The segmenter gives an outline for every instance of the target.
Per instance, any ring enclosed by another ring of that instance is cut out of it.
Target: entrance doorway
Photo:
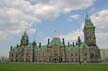
[[[60,56],[58,57],[54,57],[53,60],[54,63],[61,63],[62,62],[62,58]]]

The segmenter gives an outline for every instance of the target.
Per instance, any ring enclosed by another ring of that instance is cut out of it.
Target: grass
[[[0,71],[108,71],[108,64],[88,64],[84,65],[74,64],[34,64],[20,63],[1,63],[0,66]]]

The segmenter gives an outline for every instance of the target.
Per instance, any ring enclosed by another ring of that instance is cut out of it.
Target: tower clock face
[[[87,37],[90,41],[92,38],[92,34],[88,33],[90,34],[87,34]]]
[[[91,37],[91,36],[90,32],[88,35],[87,33],[87,38]]]
[[[87,39],[90,40],[94,40],[95,39],[93,34],[89,33],[88,35],[87,33]]]

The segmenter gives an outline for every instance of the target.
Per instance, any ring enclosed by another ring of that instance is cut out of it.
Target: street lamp
[[[79,52],[79,64],[81,64],[80,59],[80,48],[81,40],[79,36],[78,35],[78,40]]]

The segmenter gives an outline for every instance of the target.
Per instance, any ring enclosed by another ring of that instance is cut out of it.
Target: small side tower
[[[20,42],[20,46],[27,46],[29,42],[29,38],[26,32],[27,31],[25,31],[22,37]]]

